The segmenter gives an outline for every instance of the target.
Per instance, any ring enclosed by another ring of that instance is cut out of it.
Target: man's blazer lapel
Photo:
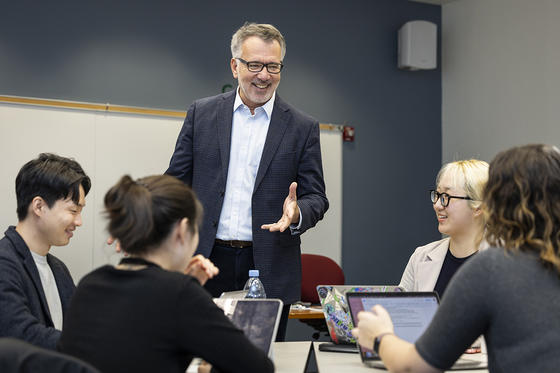
[[[262,181],[271,162],[284,136],[290,118],[289,107],[276,95],[273,111],[266,138],[261,159],[257,173],[254,188],[253,190],[256,191]]]
[[[53,273],[56,282],[63,313],[65,312],[68,306],[68,302],[74,292],[75,287],[73,282],[69,282],[67,276],[71,276],[64,267],[60,261],[55,260],[51,254],[47,254],[47,259]]]
[[[233,112],[233,107],[235,99],[235,90],[222,96],[217,108],[217,118],[216,123],[219,146],[220,156],[222,163],[222,174],[224,182],[226,182],[229,162],[231,139]]]
[[[42,310],[44,315],[46,319],[47,326],[52,326],[54,325],[51,318],[46,298],[36,265],[30,253],[24,256],[23,264],[36,289],[39,296]]]
[[[38,270],[32,256],[29,248],[21,236],[13,230],[14,231],[8,230],[6,233],[7,238],[11,241],[13,247],[17,255],[21,257],[21,262],[33,284],[39,296],[42,310],[44,315],[46,318],[47,326],[53,326],[45,295]]]

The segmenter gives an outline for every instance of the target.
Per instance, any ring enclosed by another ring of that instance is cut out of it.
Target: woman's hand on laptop
[[[199,254],[191,258],[191,259],[187,267],[184,272],[186,274],[196,278],[200,283],[202,285],[204,285],[208,279],[211,279],[219,273],[219,269],[208,259]]]
[[[361,346],[369,349],[373,349],[374,339],[383,334],[394,334],[394,329],[393,324],[387,311],[381,305],[376,305],[369,311],[362,311],[358,313],[358,326],[352,329],[352,335],[357,339]]]

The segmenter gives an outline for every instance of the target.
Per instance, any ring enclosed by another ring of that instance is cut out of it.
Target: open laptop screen
[[[437,310],[439,301],[437,293],[433,292],[401,292],[399,293],[348,293],[346,294],[354,325],[357,325],[357,315],[360,311],[365,310],[369,311],[373,306],[378,304],[384,307],[388,312],[393,322],[395,335],[411,343],[415,343],[428,326]],[[371,350],[360,347],[362,358],[377,358],[376,354]]]
[[[215,298],[214,301],[224,312],[231,320],[234,325],[241,329],[251,342],[271,356],[272,348],[272,344],[275,340],[282,309],[282,301],[277,299],[245,299],[223,298]]]

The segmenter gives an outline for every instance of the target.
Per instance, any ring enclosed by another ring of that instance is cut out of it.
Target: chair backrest
[[[310,302],[314,304],[320,303],[316,289],[317,285],[344,285],[345,281],[343,272],[340,266],[334,261],[328,257],[320,255],[310,254],[302,254],[301,257],[302,270],[301,293],[301,300],[305,302]]]
[[[78,359],[58,352],[45,349],[14,338],[0,338],[0,372],[5,373],[30,373],[41,372],[64,373],[100,373],[98,370],[89,364]]]

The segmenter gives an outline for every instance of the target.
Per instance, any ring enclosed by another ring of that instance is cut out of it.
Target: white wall
[[[536,142],[560,145],[560,21],[560,0],[459,0],[442,5],[442,162],[472,157],[491,160],[496,153],[511,146]]]
[[[135,178],[165,172],[174,147],[183,119],[141,115],[121,114],[0,103],[0,176],[0,230],[0,238],[8,226],[17,224],[15,189],[15,178],[21,166],[42,152],[51,152],[76,159],[92,179],[92,188],[86,199],[86,206],[82,214],[83,224],[76,232],[68,246],[51,248],[51,252],[66,263],[76,283],[84,275],[93,269],[108,262],[115,264],[119,259],[113,248],[106,245],[107,234],[105,230],[106,222],[101,213],[103,209],[103,199],[106,192],[125,172]],[[337,131],[321,131],[322,156],[327,192],[331,207],[321,222],[302,236],[302,251],[325,255],[340,263],[341,259],[342,229],[342,145],[341,134]]]

